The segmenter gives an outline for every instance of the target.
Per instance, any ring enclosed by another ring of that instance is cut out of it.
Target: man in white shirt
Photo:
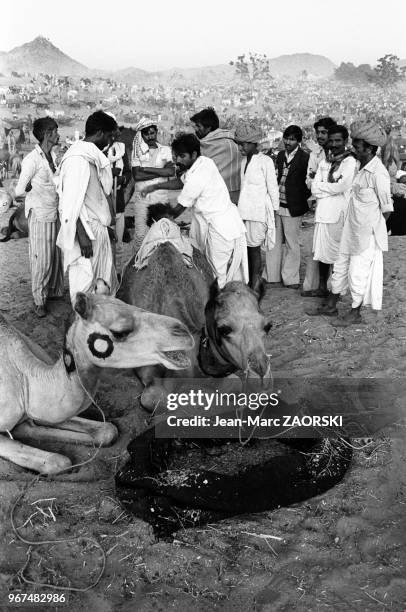
[[[134,205],[134,223],[135,227],[134,250],[138,250],[148,230],[147,221],[147,209],[149,204],[158,203],[170,203],[169,192],[158,188],[143,199],[140,195],[146,187],[159,184],[174,176],[175,171],[170,147],[159,143],[157,139],[158,129],[155,120],[143,117],[135,127],[136,133],[134,138],[131,164],[133,176],[135,182]]]
[[[383,278],[383,251],[388,251],[388,238],[385,220],[393,209],[393,205],[390,190],[390,180],[388,172],[376,155],[378,148],[386,143],[386,134],[378,125],[366,121],[352,123],[351,130],[352,143],[358,159],[357,172],[353,181],[348,212],[344,225],[339,250],[339,256],[334,265],[332,279],[332,290],[324,307],[318,311],[331,316],[337,314],[336,304],[342,294],[344,296],[349,286],[352,299],[352,309],[344,318],[336,322],[336,325],[347,325],[361,321],[360,309],[362,305],[371,305],[374,310],[380,310],[382,306]]]
[[[335,120],[330,117],[322,117],[314,123],[314,129],[316,134],[317,148],[311,151],[308,164],[306,181],[307,187],[311,190],[312,183],[316,175],[317,170],[321,161],[325,161],[328,151],[329,129],[336,125]],[[320,276],[319,263],[313,259],[312,249],[306,261],[306,270],[301,293],[302,297],[313,297],[322,295],[320,288]]]
[[[279,190],[274,165],[272,159],[258,150],[258,144],[263,137],[262,131],[254,125],[240,125],[235,134],[235,139],[244,158],[241,168],[241,189],[238,204],[238,210],[245,223],[248,255],[249,275],[249,285],[256,292],[261,293],[262,278],[262,267],[261,246],[264,246],[266,251],[272,250],[275,245],[275,224],[274,211],[279,210]]]
[[[177,167],[183,173],[181,179],[176,178],[160,185],[152,185],[143,190],[147,195],[158,188],[171,189],[182,188],[177,205],[173,210],[173,216],[178,216],[187,208],[191,208],[192,216],[190,235],[191,243],[204,254],[211,266],[221,288],[228,282],[235,280],[248,282],[247,250],[244,225],[237,208],[231,201],[226,185],[212,159],[200,155],[200,142],[194,134],[181,134],[172,142],[172,149]]]
[[[85,140],[76,142],[69,148],[62,160],[60,168],[59,186],[61,227],[57,241],[64,254],[64,266],[69,272],[69,285],[72,304],[78,291],[86,292],[94,289],[97,279],[101,278],[109,286],[111,294],[115,293],[118,285],[108,230],[113,217],[112,204],[108,197],[112,190],[113,181],[111,165],[108,159],[101,151],[112,144],[117,125],[114,119],[102,111],[97,111],[87,118],[85,130]]]
[[[33,134],[39,143],[23,160],[21,173],[15,189],[16,198],[27,193],[25,200],[25,214],[28,219],[29,235],[29,256],[31,273],[32,291],[35,307],[35,313],[40,317],[46,316],[46,303],[48,299],[57,298],[63,296],[63,280],[62,257],[59,249],[56,245],[57,233],[59,228],[58,213],[58,197],[54,180],[56,160],[52,150],[59,142],[58,125],[51,117],[36,119],[33,125]]]
[[[345,126],[337,125],[329,129],[329,151],[327,159],[320,161],[315,177],[312,181],[311,188],[313,196],[316,198],[315,225],[313,240],[313,259],[319,263],[320,275],[320,281],[318,295],[328,297],[327,284],[331,269],[331,265],[335,263],[338,259],[341,236],[348,207],[350,192],[356,169],[356,160],[346,148],[349,134]]]

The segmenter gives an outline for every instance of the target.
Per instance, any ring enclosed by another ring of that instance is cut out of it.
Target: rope
[[[89,536],[76,536],[72,538],[67,538],[52,540],[40,540],[32,541],[23,537],[16,526],[14,518],[17,507],[26,494],[29,489],[40,480],[41,475],[37,475],[29,482],[17,498],[12,507],[10,513],[10,521],[12,529],[16,537],[23,543],[29,546],[27,553],[27,558],[25,564],[17,573],[23,582],[38,587],[50,588],[54,590],[59,590],[75,592],[86,592],[96,587],[99,583],[104,573],[106,565],[106,553],[96,539]],[[84,540],[91,542],[101,553],[101,567],[97,576],[93,582],[87,587],[83,587],[61,586],[52,584],[33,581],[26,577],[25,572],[31,560],[31,553],[34,546],[47,545],[52,545],[60,543],[79,541],[79,542]],[[92,456],[86,460],[70,466],[57,473],[59,475],[90,463],[94,460],[100,451],[102,443],[100,442]],[[99,405],[86,388],[82,382],[78,368],[76,369],[80,385],[91,402],[99,411],[102,416],[102,423],[106,423],[104,412]],[[76,352],[73,347],[73,352]]]

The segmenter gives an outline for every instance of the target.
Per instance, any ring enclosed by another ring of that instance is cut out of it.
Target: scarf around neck
[[[341,177],[335,179],[333,175],[339,167],[343,160],[352,155],[350,151],[344,151],[343,153],[335,156],[329,152],[327,156],[327,160],[331,165],[328,174],[328,182],[333,183],[338,182]]]

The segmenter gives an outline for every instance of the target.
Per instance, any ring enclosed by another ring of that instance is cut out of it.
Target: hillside
[[[0,52],[0,72],[9,74],[11,71],[35,73],[42,72],[63,75],[93,75],[108,76],[116,79],[133,83],[146,83],[159,80],[168,84],[181,84],[190,81],[209,84],[231,81],[235,76],[235,69],[227,64],[223,64],[191,68],[176,68],[155,72],[151,72],[135,67],[130,67],[116,71],[92,70],[71,58],[42,36],[39,36],[32,41],[15,48],[8,52]],[[271,73],[275,76],[297,77],[305,70],[310,75],[318,77],[328,77],[333,74],[335,66],[327,57],[305,53],[298,53],[290,55],[283,55],[270,59]]]
[[[47,39],[41,36],[37,36],[34,40],[13,49],[9,53],[0,54],[0,71],[4,73],[9,73],[12,71],[36,73],[38,72],[62,75],[78,75],[87,74],[88,70],[85,66],[74,60],[60,50]]]
[[[327,77],[332,76],[336,67],[332,61],[326,57],[321,55],[316,55],[308,53],[295,53],[297,54],[283,55],[270,59],[270,65],[271,73],[275,76],[288,76],[292,77],[299,76],[305,69],[309,75],[321,77]]]

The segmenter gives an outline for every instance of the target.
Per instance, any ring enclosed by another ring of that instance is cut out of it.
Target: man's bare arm
[[[93,255],[92,241],[88,236],[79,217],[76,224],[76,235],[81,251],[81,255],[86,258],[91,258]]]

